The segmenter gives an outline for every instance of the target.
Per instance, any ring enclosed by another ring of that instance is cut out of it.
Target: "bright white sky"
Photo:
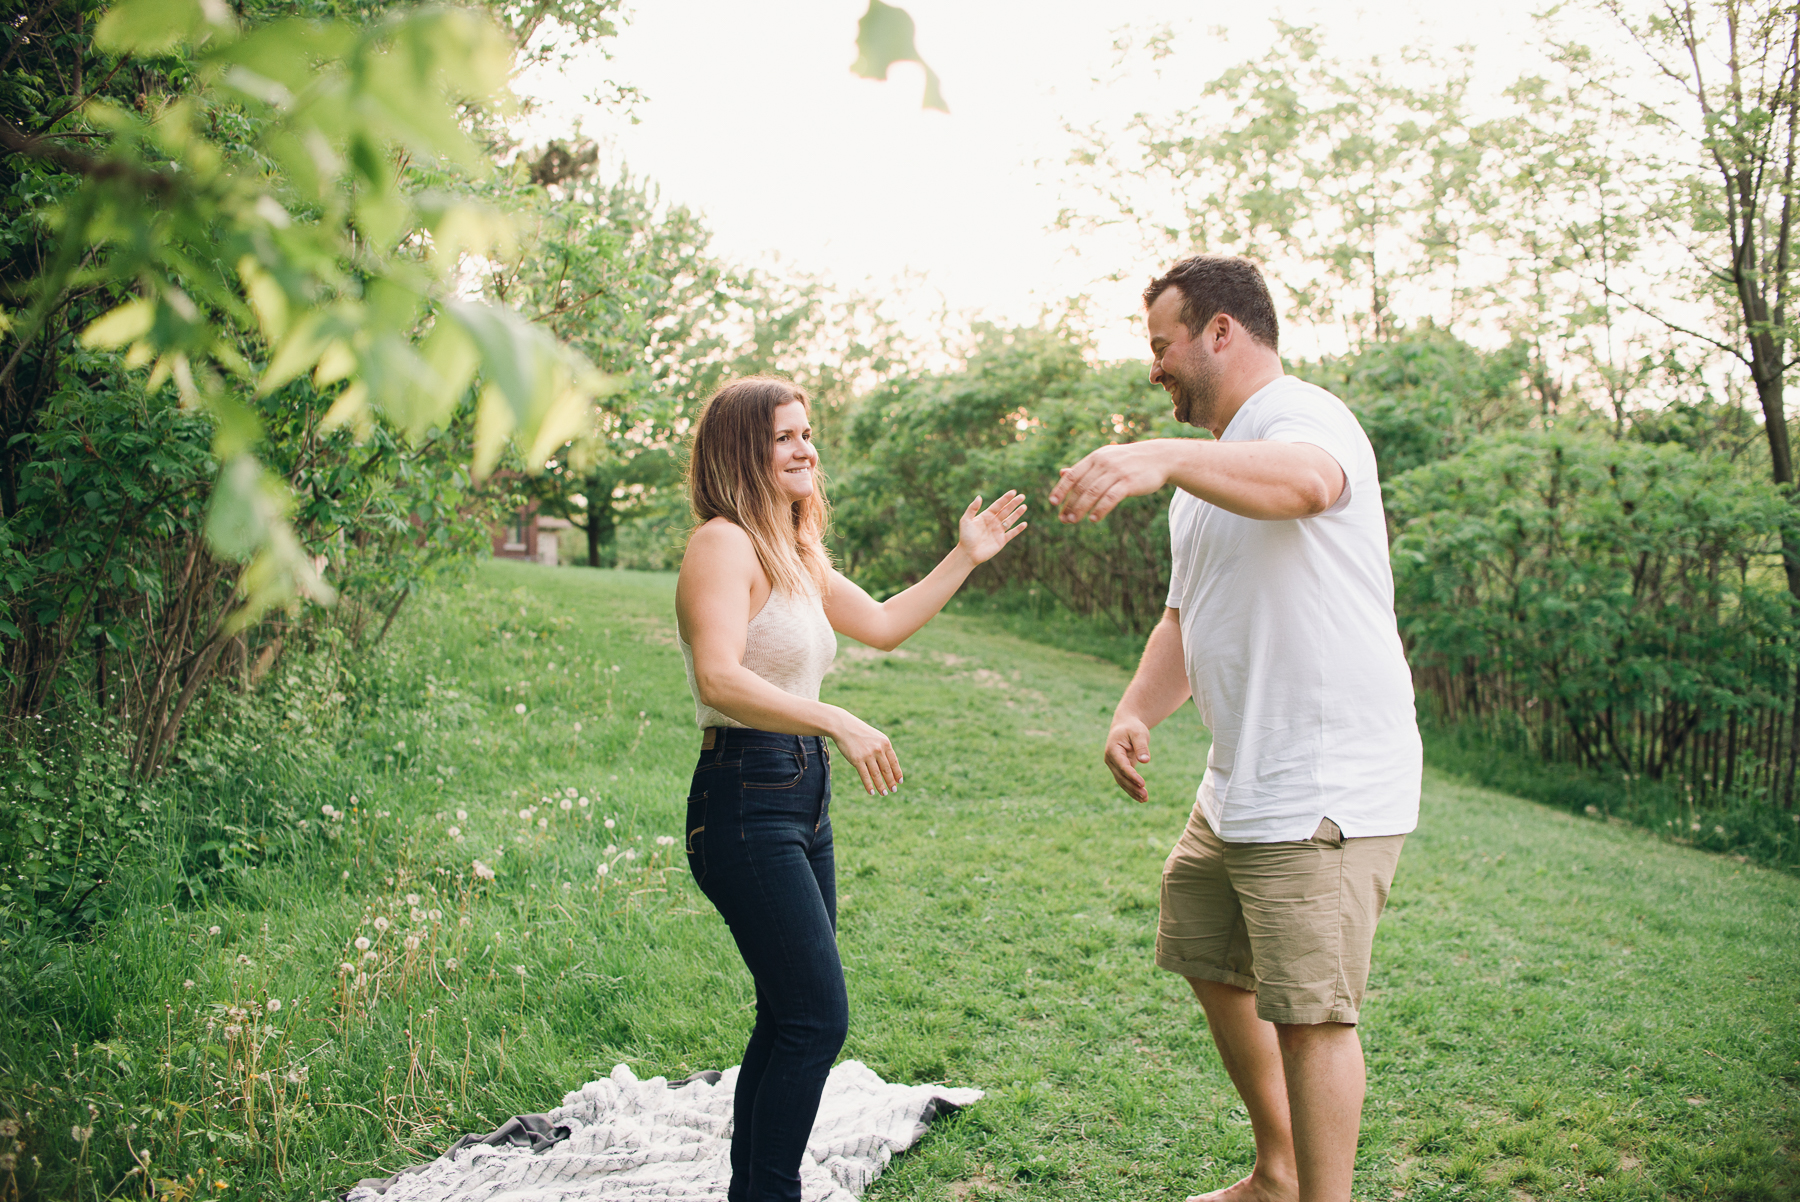
[[[1160,264],[1134,261],[1125,247],[1074,246],[1070,235],[1050,228],[1061,205],[1053,169],[1073,143],[1063,125],[1122,120],[1146,105],[1184,101],[1222,69],[1267,48],[1273,17],[1321,27],[1326,50],[1343,59],[1393,56],[1405,46],[1479,48],[1477,92],[1497,90],[1534,65],[1532,7],[1517,0],[1466,6],[1426,0],[1224,5],[1213,11],[1134,0],[908,0],[922,54],[940,76],[950,115],[921,110],[922,74],[910,64],[898,65],[886,84],[853,77],[855,27],[867,0],[789,0],[767,5],[733,0],[666,0],[636,5],[607,62],[590,59],[519,81],[544,107],[526,128],[531,141],[567,134],[577,122],[619,161],[660,184],[664,197],[704,212],[720,254],[741,262],[782,261],[824,274],[839,284],[886,293],[922,338],[941,311],[1026,323],[1068,295],[1090,291],[1102,358],[1143,357],[1135,293]],[[1146,30],[1171,23],[1179,38],[1161,82],[1114,72],[1113,43],[1127,29]],[[584,99],[608,78],[641,88],[640,124],[629,127]],[[1127,283],[1095,286],[1096,279],[1121,268]]]

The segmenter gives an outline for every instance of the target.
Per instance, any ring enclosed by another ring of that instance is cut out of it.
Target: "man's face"
[[[1168,287],[1160,294],[1146,314],[1153,357],[1150,379],[1169,391],[1176,421],[1211,429],[1220,403],[1221,368],[1202,336],[1192,335],[1179,319],[1184,297],[1176,287]]]

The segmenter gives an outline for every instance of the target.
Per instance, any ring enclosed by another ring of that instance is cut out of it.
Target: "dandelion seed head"
[[[278,998],[270,998],[265,1005],[266,1012],[272,1014],[279,1012],[282,1007],[282,1001]]]
[[[459,827],[453,825],[448,828],[447,834],[454,839],[459,839],[462,835]]]
[[[191,979],[186,979],[183,983],[184,990],[192,990],[195,986],[195,982]]]
[[[564,812],[571,810],[575,804],[571,799],[565,798],[560,801],[560,807]]]
[[[454,957],[446,959],[445,966],[447,970],[453,972],[457,970],[459,966],[459,960]]]
[[[421,900],[420,895],[416,893],[408,893],[405,898],[407,905],[414,907],[418,906]]]
[[[468,817],[467,811],[459,808],[456,812],[456,817],[458,821],[466,821]]]
[[[428,911],[428,916],[432,922],[441,922],[443,915],[441,910],[435,908]]]
[[[575,722],[573,725],[573,732],[577,734],[581,733],[583,727],[581,722]]]
[[[218,936],[221,932],[221,927],[214,925],[208,928],[208,936]]]
[[[236,959],[236,963],[240,966],[247,967],[253,964],[252,959],[246,954],[240,953]]]
[[[615,827],[615,821],[610,817],[604,820],[604,825],[607,830],[613,830]]]
[[[410,910],[409,914],[410,920],[416,924],[423,922],[427,917],[426,912],[416,907]]]
[[[514,712],[519,715],[524,715],[527,711],[527,706],[523,703],[517,703],[514,708]]]
[[[571,787],[569,787],[564,789],[564,796],[570,799],[577,797],[579,793],[578,789]]]
[[[578,799],[577,803],[580,807],[584,808],[588,807],[590,803],[590,798],[583,796]]]
[[[472,925],[472,921],[468,916],[464,915],[459,918],[459,927],[463,928],[467,928]]]
[[[478,860],[473,861],[473,872],[479,878],[485,880],[495,880],[495,870]]]
[[[416,951],[420,945],[421,941],[417,935],[408,935],[403,942],[407,951]]]
[[[354,970],[354,965],[350,962],[341,962],[339,966],[340,975],[347,975]]]
[[[362,956],[362,960],[366,962],[372,962],[378,960],[378,954],[372,950],[366,950]]]
[[[365,951],[369,949],[371,945],[370,940],[364,936],[358,936],[354,941],[354,947],[360,951]]]
[[[375,928],[380,932],[385,932],[391,925],[390,921],[384,916],[378,916],[374,921]]]

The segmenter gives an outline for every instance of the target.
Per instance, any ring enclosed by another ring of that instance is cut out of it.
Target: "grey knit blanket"
[[[728,1157],[736,1068],[691,1079],[672,1088],[662,1076],[641,1081],[622,1063],[608,1076],[567,1094],[557,1110],[511,1122],[502,1132],[528,1121],[533,1134],[517,1134],[512,1145],[466,1141],[429,1164],[382,1181],[364,1182],[344,1195],[348,1202],[645,1202],[653,1200],[724,1200],[730,1174]],[[888,1084],[858,1061],[845,1061],[831,1071],[801,1169],[804,1202],[853,1202],[884,1169],[894,1153],[916,1144],[934,1116],[971,1104],[983,1096],[982,1090]]]

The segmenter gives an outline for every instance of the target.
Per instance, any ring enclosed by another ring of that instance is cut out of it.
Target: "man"
[[[1354,417],[1338,398],[1283,372],[1274,304],[1258,269],[1245,259],[1199,255],[1177,263],[1144,292],[1153,357],[1151,379],[1169,391],[1177,420],[1209,429],[1217,440],[1157,440],[1101,447],[1065,471],[1051,498],[1065,522],[1102,520],[1121,499],[1177,485],[1170,511],[1172,577],[1167,606],[1112,721],[1104,759],[1122,789],[1142,803],[1148,794],[1139,766],[1150,762],[1149,731],[1192,696],[1213,740],[1192,815],[1163,870],[1156,962],[1189,980],[1252,1123],[1257,1156],[1251,1175],[1204,1198],[1232,1202],[1348,1202],[1365,1087],[1364,1065],[1356,1028],[1374,934],[1404,839],[1416,824],[1422,762],[1410,677],[1395,624],[1386,532],[1373,449]]]

